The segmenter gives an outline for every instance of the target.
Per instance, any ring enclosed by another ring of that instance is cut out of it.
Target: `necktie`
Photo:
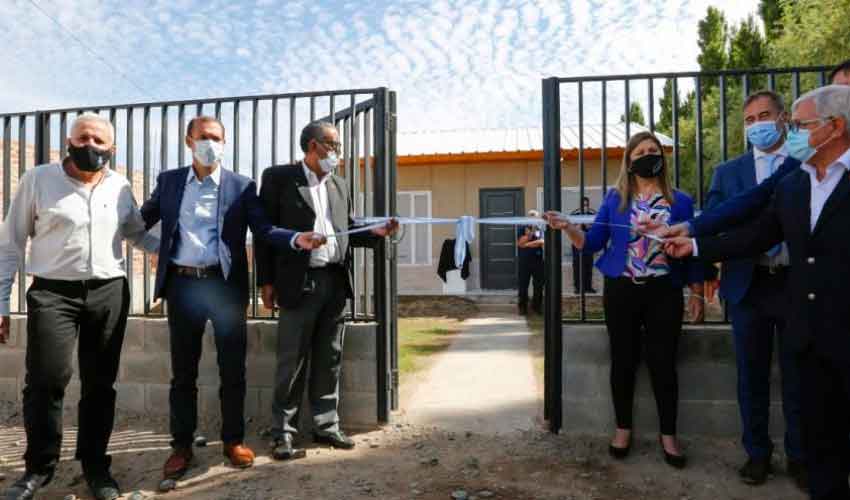
[[[768,177],[772,176],[777,170],[780,156],[776,155],[769,156],[768,173]],[[769,258],[773,258],[777,256],[781,252],[783,244],[781,243],[769,249],[766,253]]]

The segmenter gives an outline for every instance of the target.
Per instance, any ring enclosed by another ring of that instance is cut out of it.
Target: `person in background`
[[[605,249],[595,266],[604,274],[603,304],[611,351],[611,386],[617,427],[608,452],[617,459],[626,458],[631,448],[633,403],[637,368],[644,348],[660,422],[659,442],[666,463],[675,468],[684,468],[687,461],[676,438],[678,401],[677,351],[684,311],[683,287],[688,286],[692,292],[687,304],[694,322],[703,319],[703,285],[706,267],[701,262],[668,258],[663,251],[662,243],[634,230],[639,220],[650,219],[669,224],[693,217],[693,202],[690,197],[672,188],[668,176],[667,164],[660,141],[650,131],[632,135],[627,144],[617,185],[606,196],[591,228],[586,232],[554,212],[547,212],[546,217],[552,228],[564,230],[575,247],[588,254]]]
[[[831,72],[829,76],[829,81],[834,85],[850,85],[850,59],[844,61],[834,68]]]
[[[574,290],[574,294],[578,295],[582,292],[595,294],[596,292],[592,285],[593,265],[593,255],[586,255],[574,246],[572,246],[572,269]],[[570,215],[595,215],[596,213],[590,206],[590,199],[586,196],[582,198],[582,203],[580,208],[573,211]],[[586,232],[590,227],[587,225],[580,225],[581,229]]]
[[[518,309],[520,315],[528,315],[528,288],[531,281],[533,287],[532,304],[533,311],[538,314],[542,313],[543,290],[545,277],[543,255],[544,242],[542,228],[533,226],[527,226],[518,229]],[[539,211],[533,209],[528,211],[528,217],[540,217]]]

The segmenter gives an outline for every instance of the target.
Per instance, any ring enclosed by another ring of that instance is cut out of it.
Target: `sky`
[[[319,0],[307,1],[245,0],[2,0],[3,14],[0,18],[0,113],[52,108],[333,89],[388,87],[398,92],[399,130],[408,130],[540,126],[542,77],[697,70],[696,26],[710,4],[722,9],[732,23],[756,12],[758,0],[631,0],[609,1],[575,0],[405,0],[387,1]]]

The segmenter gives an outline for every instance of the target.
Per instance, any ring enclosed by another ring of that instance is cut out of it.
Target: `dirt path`
[[[542,407],[537,388],[529,346],[530,331],[524,318],[509,313],[489,310],[461,323],[462,331],[456,334],[447,350],[441,353],[418,383],[415,390],[402,405],[401,419],[409,424],[438,427],[450,431],[463,432],[468,431],[494,434],[533,429],[538,425]]]

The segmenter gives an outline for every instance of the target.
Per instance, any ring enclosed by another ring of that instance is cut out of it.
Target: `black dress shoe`
[[[672,467],[677,469],[681,469],[685,468],[687,464],[687,460],[686,456],[682,455],[677,455],[669,453],[665,448],[661,436],[659,436],[659,441],[665,462]]]
[[[272,446],[272,457],[276,460],[288,460],[298,458],[302,458],[306,456],[306,450],[302,449],[298,449],[293,446],[292,434],[286,433],[275,439]]]
[[[809,492],[809,479],[808,468],[804,462],[791,459],[788,459],[786,471],[789,476],[793,479],[798,488],[805,492]]]
[[[353,449],[355,446],[355,442],[340,431],[337,431],[329,433],[314,433],[314,442],[331,445],[335,448],[344,449]]]
[[[107,464],[83,465],[83,471],[85,479],[93,496],[97,500],[116,500],[120,495],[120,489],[115,479],[111,476],[108,463]]]
[[[51,481],[53,474],[38,474],[27,472],[7,489],[3,493],[3,500],[30,500],[34,498],[36,492]]]
[[[630,453],[631,444],[625,447],[617,447],[611,444],[610,443],[608,449],[610,457],[620,460],[627,458]]]
[[[765,483],[769,474],[773,473],[772,468],[771,460],[769,457],[764,459],[758,459],[750,458],[740,470],[739,468],[739,476],[744,483],[751,485],[760,485]]]

